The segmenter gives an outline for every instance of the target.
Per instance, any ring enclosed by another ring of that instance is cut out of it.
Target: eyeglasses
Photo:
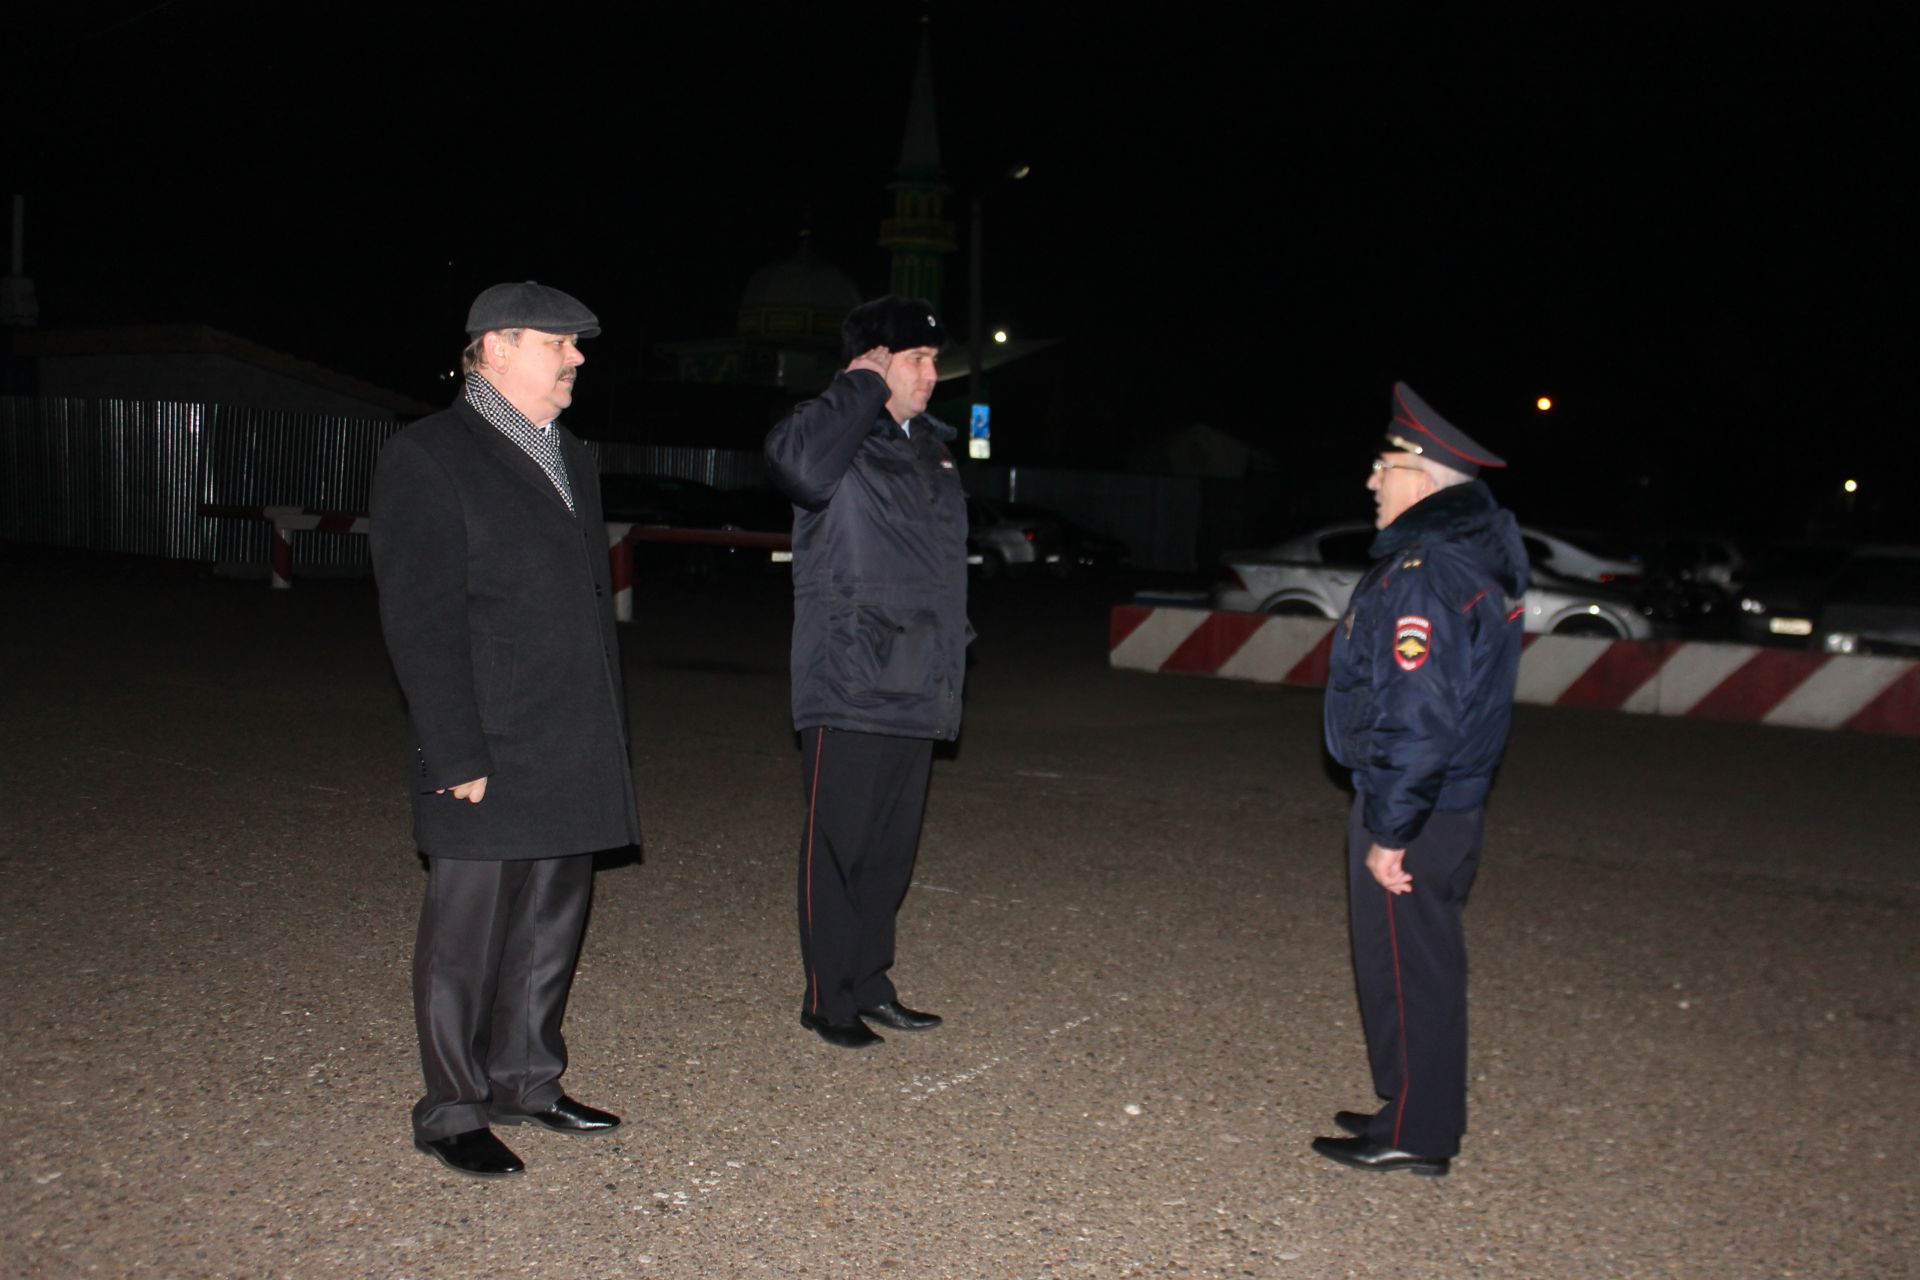
[[[1371,469],[1375,474],[1386,470],[1401,469],[1412,471],[1420,471],[1424,470],[1416,465],[1391,463],[1377,458],[1371,461]]]

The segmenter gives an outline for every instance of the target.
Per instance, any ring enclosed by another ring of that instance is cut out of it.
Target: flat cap
[[[846,362],[878,346],[896,352],[922,347],[940,348],[945,343],[945,332],[935,316],[931,304],[923,300],[889,295],[859,304],[849,314],[842,325],[842,361]]]
[[[530,328],[549,333],[573,334],[580,338],[595,337],[600,331],[598,319],[583,303],[565,292],[531,281],[494,285],[482,291],[473,302],[467,318],[466,331],[471,339],[487,332],[515,328]]]
[[[1419,455],[1470,476],[1477,476],[1481,468],[1504,468],[1507,463],[1439,414],[1403,382],[1396,382],[1392,394],[1391,418],[1386,434],[1386,447],[1395,451]]]

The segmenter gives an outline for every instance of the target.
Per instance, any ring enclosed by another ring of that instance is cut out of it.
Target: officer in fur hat
[[[959,735],[966,647],[973,633],[966,616],[966,509],[959,476],[947,445],[955,431],[926,414],[945,333],[929,304],[889,295],[855,307],[842,326],[842,369],[821,395],[798,406],[767,436],[764,449],[774,480],[794,503],[793,556],[792,718],[801,740],[805,812],[798,858],[798,917],[804,980],[800,1022],[832,1046],[864,1049],[883,1040],[868,1023],[900,1031],[924,1030],[942,1020],[902,1004],[889,974],[895,958],[895,916],[912,877],[935,743]]]
[[[1374,1088],[1384,1105],[1372,1112],[1338,1111],[1333,1120],[1348,1136],[1315,1138],[1313,1150],[1347,1166],[1446,1175],[1466,1127],[1467,1006],[1463,910],[1480,858],[1484,800],[1506,742],[1522,641],[1522,598],[1528,582],[1527,558],[1514,521],[1476,476],[1506,463],[1436,412],[1403,383],[1393,389],[1391,421],[1367,482],[1376,506],[1375,564],[1356,588],[1334,635],[1325,705],[1326,743],[1337,762],[1352,770],[1355,792],[1348,835],[1351,945]]]

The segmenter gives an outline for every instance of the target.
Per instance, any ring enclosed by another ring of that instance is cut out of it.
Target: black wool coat
[[[537,463],[463,401],[400,431],[383,449],[375,471],[369,529],[384,637],[407,706],[410,746],[408,769],[416,843],[429,856],[501,860],[555,857],[626,846],[639,840],[605,529],[593,460],[579,441],[556,424],[577,508],[572,512]],[[436,791],[487,776],[485,798],[477,805]]]

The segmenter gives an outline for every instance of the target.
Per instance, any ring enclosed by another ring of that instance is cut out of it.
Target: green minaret
[[[942,311],[943,258],[956,248],[954,224],[944,218],[944,200],[948,192],[940,159],[930,59],[929,29],[924,16],[918,58],[905,134],[894,181],[887,188],[894,194],[893,216],[883,220],[878,244],[891,253],[890,292],[905,297],[919,297],[930,301],[937,313]]]

